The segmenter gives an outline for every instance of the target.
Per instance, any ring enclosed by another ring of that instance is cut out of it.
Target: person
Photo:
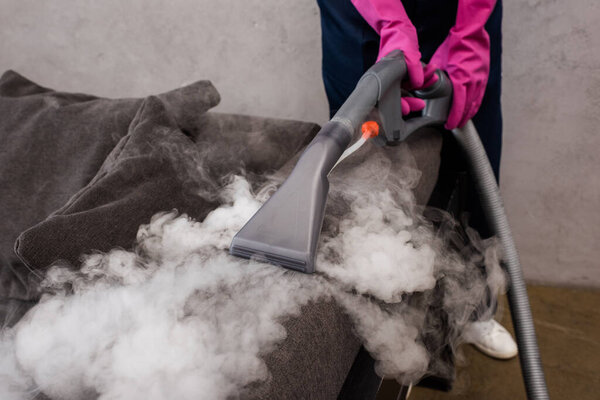
[[[406,61],[409,87],[415,89],[425,87],[435,81],[434,71],[439,68],[447,72],[453,86],[453,100],[445,128],[449,130],[462,126],[471,118],[477,129],[497,180],[499,173],[502,138],[501,89],[501,34],[502,0],[317,0],[321,13],[322,43],[322,75],[332,117],[350,94],[364,72],[378,60],[394,50],[402,50]],[[509,332],[493,319],[481,321],[475,319],[466,326],[463,337],[487,355],[502,359],[513,358],[517,353],[517,346]],[[491,236],[475,193],[472,188],[469,195],[470,203],[474,205],[469,223],[484,237]],[[408,97],[402,101],[401,111],[404,115],[423,109],[424,101]]]

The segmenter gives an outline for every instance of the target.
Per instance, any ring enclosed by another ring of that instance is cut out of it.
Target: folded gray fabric
[[[228,175],[245,170],[256,174],[277,168],[302,146],[305,141],[317,131],[317,125],[301,123],[285,123],[290,130],[287,135],[280,134],[269,141],[276,150],[277,156],[255,161],[250,147],[245,145],[248,139],[237,130],[238,138],[231,138],[232,132],[223,135],[219,130],[210,128],[193,139],[182,132],[163,101],[157,97],[150,97],[143,102],[126,135],[108,156],[95,177],[63,206],[46,219],[22,233],[16,244],[16,252],[31,270],[40,271],[61,259],[75,266],[81,255],[97,251],[105,252],[115,247],[132,248],[139,225],[149,222],[153,214],[174,209],[200,220],[210,211],[218,206],[215,194]],[[229,116],[221,115],[209,118],[214,125],[220,120],[230,120]],[[240,146],[228,145],[228,138]],[[266,146],[264,150],[267,154],[273,150]]]
[[[37,85],[13,71],[7,71],[0,79],[0,199],[0,218],[3,222],[0,226],[0,296],[26,300],[35,297],[35,283],[30,284],[31,273],[18,260],[13,251],[15,240],[22,231],[40,222],[58,208],[93,178],[108,154],[126,133],[143,100],[139,99],[105,99],[83,94],[59,92]],[[165,105],[171,110],[181,128],[190,130],[204,112],[218,103],[220,96],[209,81],[201,81],[191,85],[160,95]]]

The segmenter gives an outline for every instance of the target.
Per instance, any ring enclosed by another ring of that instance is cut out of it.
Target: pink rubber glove
[[[406,62],[410,88],[419,88],[423,87],[424,73],[421,63],[421,55],[419,49],[417,33],[415,28],[409,19],[400,0],[351,0],[356,9],[366,21],[380,36],[380,46],[377,61],[378,61],[393,50],[402,50]],[[423,110],[425,104],[424,100],[413,98],[402,98],[402,114],[405,115],[411,112]]]
[[[490,62],[490,50],[489,37],[484,27],[495,6],[496,0],[459,0],[456,23],[445,40],[435,52],[425,71],[425,78],[427,82],[437,68],[447,71],[453,86],[453,101],[445,127],[450,130],[462,126],[477,113],[483,98],[489,74]]]

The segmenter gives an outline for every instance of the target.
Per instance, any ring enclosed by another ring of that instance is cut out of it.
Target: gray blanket
[[[116,246],[130,248],[138,226],[158,211],[178,209],[200,219],[215,206],[208,196],[197,197],[195,191],[210,193],[218,177],[241,170],[256,175],[279,168],[307,141],[317,132],[318,126],[309,123],[205,113],[219,102],[219,95],[210,82],[202,81],[149,99],[103,99],[87,95],[57,92],[41,87],[12,71],[7,71],[0,80],[0,169],[0,218],[4,221],[0,229],[0,298],[31,300],[38,296],[37,285],[44,269],[57,260],[66,260],[75,265],[80,255],[95,250],[105,251]],[[212,177],[198,177],[186,173],[185,163],[192,165],[200,160],[211,171]],[[17,244],[18,259],[13,250],[16,239],[24,231]],[[113,225],[117,217],[120,222],[118,226]]]

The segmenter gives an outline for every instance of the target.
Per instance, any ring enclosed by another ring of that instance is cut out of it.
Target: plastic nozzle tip
[[[377,122],[373,121],[367,121],[362,124],[361,128],[362,134],[362,138],[366,139],[370,139],[375,137],[378,136],[379,132],[379,126]]]

